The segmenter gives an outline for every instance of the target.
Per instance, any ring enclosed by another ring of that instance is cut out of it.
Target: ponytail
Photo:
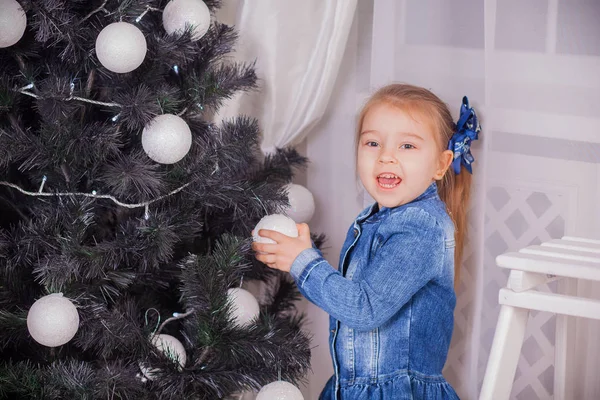
[[[469,204],[471,191],[472,175],[463,169],[460,174],[455,174],[450,167],[442,179],[437,185],[440,198],[446,204],[449,214],[455,225],[455,243],[454,266],[455,277],[454,280],[456,287],[460,277],[460,269],[462,262],[462,258],[464,251],[464,247],[468,231],[467,212]]]
[[[453,154],[452,168],[448,168],[438,188],[439,196],[446,204],[450,217],[454,220],[455,230],[455,288],[459,280],[460,270],[465,243],[467,236],[467,213],[471,193],[472,173],[472,164],[474,160],[470,150],[472,141],[477,140],[481,127],[474,109],[469,106],[468,98],[464,96],[462,102],[459,119],[450,136],[447,147]]]

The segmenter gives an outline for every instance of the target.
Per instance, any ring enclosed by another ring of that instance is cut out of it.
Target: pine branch
[[[305,374],[310,365],[310,353],[308,345],[310,339],[290,320],[275,318],[262,313],[258,324],[242,328],[228,324],[219,325],[214,323],[210,323],[199,313],[195,319],[186,321],[186,329],[200,332],[204,332],[204,336],[197,337],[198,342],[192,342],[192,357],[196,357],[206,346],[211,349],[209,357],[201,364],[195,363],[194,369],[203,373],[210,373],[214,371],[230,370],[234,371],[245,370],[247,374],[263,385],[277,379],[280,371],[283,379],[294,382],[298,381],[297,377]],[[266,365],[264,360],[271,360]]]
[[[112,160],[108,162],[98,175],[98,180],[104,183],[108,189],[110,193],[125,200],[135,202],[143,202],[159,196],[165,189],[164,172],[160,170],[159,165],[153,162],[144,154],[140,150],[127,156],[120,154]]]
[[[26,345],[23,339],[28,335],[26,325],[27,313],[22,311],[15,313],[4,310],[0,310],[0,350],[4,349],[9,345],[15,345],[17,344]]]
[[[224,235],[216,243],[212,254],[204,256],[190,255],[180,264],[182,270],[180,281],[181,303],[188,309],[196,309],[198,314],[225,312],[225,293],[229,287],[239,284],[241,277],[249,267],[243,255],[249,252],[249,242],[230,235]]]
[[[267,292],[267,313],[271,315],[277,315],[296,310],[295,303],[301,299],[301,295],[293,281],[292,281],[285,275],[279,273],[275,275],[275,279],[271,280]]]
[[[132,130],[138,130],[143,128],[154,117],[161,114],[161,108],[160,100],[157,103],[157,99],[162,99],[158,94],[153,92],[147,85],[143,84],[139,86],[128,88],[120,92],[115,93],[115,101],[123,106],[116,118],[124,124],[127,129]],[[172,93],[172,96],[176,96],[176,93]]]
[[[189,77],[189,87],[187,91],[191,98],[191,104],[201,108],[201,110],[205,110],[209,108],[216,110],[221,107],[224,101],[231,98],[237,91],[248,91],[256,88],[257,77],[254,68],[254,64],[240,64],[220,64],[212,68],[208,71],[202,71],[198,74],[195,70]]]
[[[80,329],[74,339],[74,344],[84,351],[89,351],[103,359],[112,359],[135,360],[148,354],[151,348],[148,339],[150,332],[142,330],[143,324],[143,316],[139,315],[140,303],[135,299],[123,295],[118,303],[114,303],[110,309],[105,306],[102,299],[89,296],[85,306],[81,306],[79,310],[80,318]]]
[[[39,368],[31,362],[14,362],[8,360],[5,362],[0,363],[0,399],[42,399],[44,389],[43,382]]]
[[[323,250],[325,249],[324,245],[327,239],[325,234],[321,234],[311,233],[311,239],[315,245],[318,249]]]
[[[308,160],[306,157],[302,156],[293,148],[283,148],[279,149],[276,149],[275,153],[267,154],[263,162],[262,166],[254,171],[251,177],[253,180],[263,182],[276,182],[280,184],[285,184],[290,183],[294,174],[294,169],[301,169],[306,167]]]

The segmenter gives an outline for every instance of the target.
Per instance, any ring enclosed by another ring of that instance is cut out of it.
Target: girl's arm
[[[385,323],[410,300],[412,296],[431,280],[442,273],[445,244],[443,231],[432,216],[420,209],[409,208],[398,217],[402,220],[395,222],[400,226],[400,230],[389,237],[382,245],[368,266],[369,270],[361,281],[353,281],[344,277],[325,260],[319,252],[311,248],[302,251],[292,264],[290,272],[294,278],[300,291],[305,297],[335,318],[354,329],[361,330],[371,330]]]

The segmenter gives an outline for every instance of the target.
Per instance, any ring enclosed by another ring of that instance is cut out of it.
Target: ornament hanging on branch
[[[298,232],[296,222],[288,216],[281,214],[272,214],[264,217],[258,222],[253,231],[253,241],[261,243],[268,243],[272,244],[275,243],[273,240],[259,236],[258,233],[260,229],[273,230],[291,237],[298,237]]]
[[[291,183],[286,187],[288,195],[288,198],[290,205],[284,212],[297,223],[305,223],[311,220],[315,210],[314,198],[311,192],[305,187],[301,185]]]
[[[260,307],[255,297],[247,290],[240,288],[232,288],[227,291],[228,302],[232,305],[231,309],[234,323],[239,326],[245,327],[253,323],[260,313]]]
[[[109,25],[102,29],[97,38],[95,46],[97,58],[104,67],[112,72],[121,73],[125,73],[133,71],[141,65],[145,58],[147,50],[147,45],[146,40],[142,32],[135,25],[124,22],[116,22]]]
[[[62,293],[55,293],[43,297],[34,302],[29,311],[27,317],[27,324],[28,330],[33,339],[44,346],[51,347],[55,347],[60,346],[68,342],[74,337],[78,330],[79,326],[79,316],[76,308],[68,298],[64,297]]]
[[[185,348],[179,340],[171,335],[163,334],[159,334],[152,337],[151,342],[155,347],[163,353],[171,360],[179,364],[179,371],[185,366],[187,359]],[[145,377],[150,380],[153,380],[157,373],[161,370],[157,368],[150,368],[140,363],[140,369]]]
[[[0,0],[0,48],[4,48],[9,47],[17,43],[22,37],[25,31],[27,19],[24,11],[19,3],[15,0]]]
[[[275,381],[261,388],[255,400],[305,400],[300,390],[295,386],[290,383],[283,381]]]
[[[181,118],[172,114],[163,114],[152,119],[144,128],[142,134],[142,146],[147,155],[153,160],[162,164],[172,164],[178,162],[189,152],[192,142],[192,137],[190,129],[187,123]]]
[[[170,34],[178,33],[179,34],[183,33],[187,26],[192,26],[192,40],[196,41],[203,37],[210,27],[211,17],[209,9],[202,0],[172,0],[166,6],[163,11],[163,25],[166,32]]]

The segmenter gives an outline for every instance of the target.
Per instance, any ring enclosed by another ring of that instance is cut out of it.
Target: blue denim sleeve
[[[359,330],[371,330],[380,326],[391,318],[417,292],[431,280],[441,274],[443,266],[444,246],[444,232],[431,215],[421,209],[409,209],[402,213],[401,220],[394,222],[400,227],[381,246],[371,261],[369,272],[362,281],[353,281],[344,277],[324,259],[320,253],[313,248],[304,250],[293,262],[290,273],[294,278],[301,293],[310,301],[351,328]]]

